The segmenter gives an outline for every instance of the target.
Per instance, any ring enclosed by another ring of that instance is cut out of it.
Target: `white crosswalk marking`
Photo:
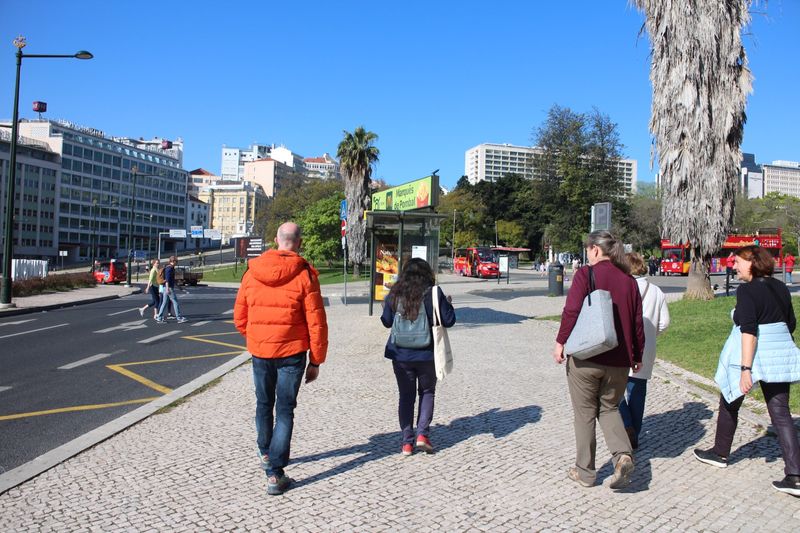
[[[193,327],[197,327],[202,326],[206,324],[210,323],[210,321],[199,321],[201,322],[196,322],[190,325]]]
[[[36,320],[37,319],[28,319],[26,320],[21,320],[9,322],[4,323],[0,324],[0,326],[14,325],[18,325],[22,324]]]
[[[68,323],[58,325],[40,328],[32,330],[5,335],[0,337],[0,339],[31,333],[57,328],[69,325]]]
[[[138,341],[138,343],[144,344],[148,344],[167,337],[180,333],[180,330],[173,330],[159,335]]]
[[[57,368],[60,370],[68,370],[93,362],[107,358],[114,354],[123,351],[118,349],[117,351],[110,353],[100,353],[69,364]]]
[[[13,387],[7,386],[0,386],[0,392],[7,391],[5,390],[9,390]]]

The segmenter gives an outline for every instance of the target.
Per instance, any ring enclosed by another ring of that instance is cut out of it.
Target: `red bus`
[[[770,252],[775,260],[776,268],[782,268],[782,234],[780,228],[763,229],[753,234],[729,234],[726,238],[719,251],[711,260],[710,273],[725,273],[725,260],[731,252],[741,247],[751,245],[758,245]],[[662,255],[661,274],[669,274],[688,275],[690,263],[690,247],[688,243],[682,245],[673,243],[666,239],[662,239],[661,244]]]
[[[454,273],[465,276],[484,278],[495,278],[500,277],[499,269],[495,255],[489,247],[471,247],[464,249],[457,249],[454,261]]]

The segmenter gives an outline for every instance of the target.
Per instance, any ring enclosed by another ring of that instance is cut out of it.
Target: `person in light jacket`
[[[659,287],[649,282],[647,278],[648,267],[639,253],[628,253],[626,256],[633,276],[637,283],[642,302],[643,323],[645,338],[642,366],[639,372],[630,371],[627,384],[626,395],[622,398],[619,408],[633,450],[637,449],[641,430],[646,400],[647,382],[651,377],[656,356],[656,336],[665,330],[669,326],[670,318],[665,296]]]
[[[800,381],[800,353],[791,335],[797,325],[789,291],[785,285],[773,277],[775,263],[770,253],[758,246],[746,246],[736,250],[735,265],[737,276],[742,282],[736,290],[736,307],[733,313],[734,327],[721,353],[715,379],[721,390],[714,447],[706,450],[694,449],[694,455],[701,462],[721,468],[726,467],[738,421],[738,412],[746,395],[756,384],[760,383],[766,402],[771,421],[778,438],[785,466],[783,480],[771,483],[776,490],[800,497],[800,445],[789,407],[790,383]]]

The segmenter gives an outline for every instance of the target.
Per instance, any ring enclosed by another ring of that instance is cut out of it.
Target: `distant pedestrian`
[[[574,425],[576,444],[576,464],[568,470],[568,477],[586,488],[595,484],[597,472],[595,463],[596,449],[596,421],[600,423],[607,445],[611,451],[614,471],[609,488],[620,489],[628,486],[634,467],[631,445],[619,413],[619,403],[625,391],[629,369],[639,373],[642,366],[642,355],[645,343],[642,316],[642,304],[637,285],[629,273],[622,242],[606,231],[600,230],[589,234],[585,243],[588,265],[581,268],[574,277],[564,308],[553,354],[554,361],[559,364],[567,360],[567,380],[574,413]],[[565,354],[564,345],[575,326],[584,299],[590,292],[589,272],[592,268],[595,288],[610,292],[614,307],[616,335],[619,343],[617,347],[587,359],[580,360]]]
[[[160,308],[161,300],[159,289],[158,275],[160,267],[160,259],[154,259],[149,273],[148,282],[145,291],[151,295],[151,302],[139,309],[140,316],[144,317],[144,313],[149,307],[153,307],[154,317],[155,319]]]
[[[290,446],[294,422],[294,412],[303,375],[307,384],[318,378],[319,367],[326,359],[328,344],[328,328],[317,271],[298,254],[302,243],[300,228],[292,222],[286,222],[279,227],[275,240],[278,249],[271,249],[250,261],[237,295],[234,311],[234,322],[238,331],[246,337],[248,350],[251,356],[256,398],[255,420],[259,458],[268,478],[267,493],[277,496],[287,491],[293,481],[284,473],[290,458]]]
[[[572,266],[573,276],[580,266],[581,261],[580,260],[576,255],[572,260]]]
[[[730,252],[729,256],[725,259],[726,271],[726,296],[730,288],[730,282],[734,275],[735,257],[734,252]]]
[[[784,266],[787,276],[787,285],[793,285],[792,274],[794,265],[796,260],[794,256],[790,252],[784,256]]]
[[[418,450],[434,453],[429,434],[434,408],[435,390],[437,380],[434,359],[431,326],[433,322],[433,300],[432,289],[435,285],[435,277],[430,265],[422,258],[412,258],[404,265],[400,276],[385,299],[381,320],[385,328],[392,328],[399,312],[401,318],[411,322],[427,318],[427,326],[421,322],[415,322],[426,329],[428,343],[424,346],[396,343],[390,335],[385,348],[385,357],[391,360],[399,392],[398,415],[402,435],[401,452],[403,456],[411,455],[415,445]],[[440,315],[443,326],[450,327],[455,324],[456,318],[450,297],[446,297],[437,285]],[[414,426],[414,409],[417,395],[419,399],[416,430]]]
[[[166,315],[168,306],[171,302],[178,323],[185,323],[187,320],[181,313],[175,289],[175,268],[178,262],[178,258],[174,255],[170,257],[168,265],[164,269],[164,276],[165,282],[163,285],[164,290],[161,304],[158,315],[156,317],[156,321],[162,324],[166,322]]]
[[[772,277],[775,263],[769,252],[758,246],[747,246],[737,249],[735,263],[738,278],[742,281],[736,292],[736,306],[733,313],[734,327],[721,353],[715,379],[721,390],[714,447],[706,450],[694,449],[694,455],[700,462],[723,468],[727,466],[738,419],[738,413],[746,394],[760,382],[774,430],[777,436],[785,466],[783,480],[771,483],[776,490],[800,497],[800,445],[789,407],[790,383],[800,381],[800,353],[792,337],[796,324],[790,293],[785,285]]]
[[[633,450],[638,448],[643,419],[648,381],[651,377],[656,356],[656,336],[665,330],[669,326],[670,318],[665,296],[659,287],[649,282],[646,276],[647,270],[642,257],[637,253],[627,253],[626,257],[630,266],[631,273],[636,281],[642,300],[643,323],[645,342],[641,369],[637,372],[629,371],[626,393],[620,402],[619,410]]]

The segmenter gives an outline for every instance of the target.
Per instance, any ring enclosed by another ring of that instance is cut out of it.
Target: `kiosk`
[[[434,272],[438,272],[439,242],[439,229],[441,220],[448,217],[433,212],[439,198],[438,176],[434,175],[407,183],[372,195],[373,210],[365,212],[367,233],[370,245],[370,290],[369,315],[373,316],[373,305],[375,301],[382,301],[398,278],[404,263],[413,257],[419,257],[426,260],[431,266]]]

